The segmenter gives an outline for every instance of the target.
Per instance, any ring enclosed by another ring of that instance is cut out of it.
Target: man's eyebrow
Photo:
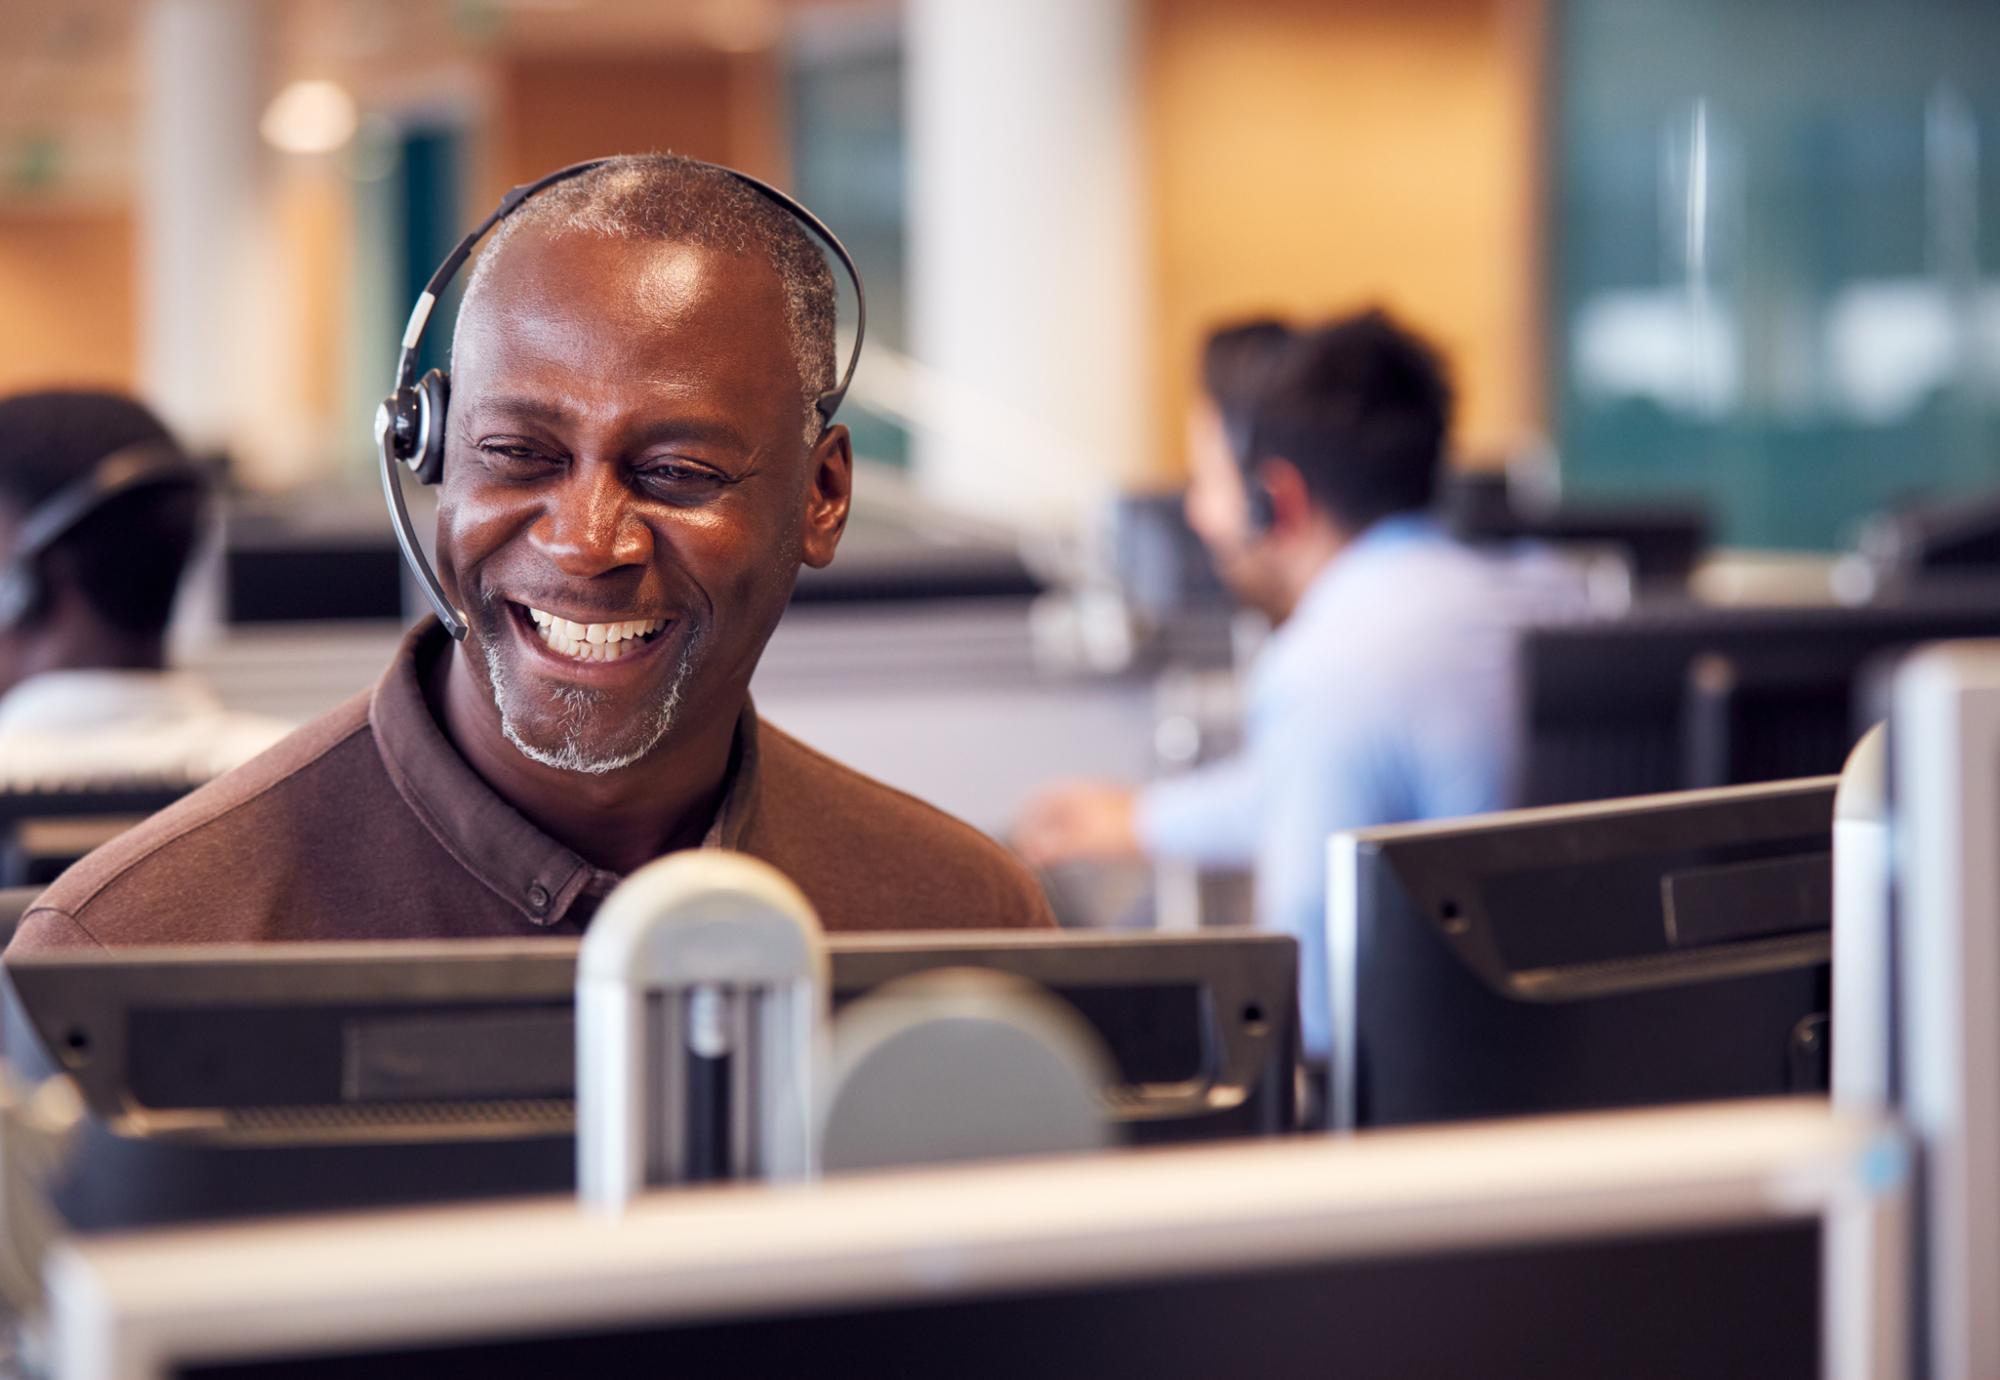
[[[691,416],[666,416],[634,428],[631,439],[635,445],[682,442],[712,445],[744,452],[754,447],[739,429],[722,418]],[[480,399],[475,415],[485,424],[501,421],[538,422],[556,427],[576,422],[579,412],[560,401],[542,396],[501,394]]]
[[[744,451],[751,449],[751,444],[737,428],[722,419],[691,417],[667,417],[634,429],[633,440],[638,444],[647,445],[665,442],[688,442],[711,445],[731,450]]]
[[[575,416],[573,410],[561,403],[547,398],[522,395],[501,395],[482,398],[477,405],[477,414],[491,414],[510,419],[536,421],[559,424],[571,421]]]

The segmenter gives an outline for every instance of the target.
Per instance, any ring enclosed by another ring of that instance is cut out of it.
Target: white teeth
[[[637,619],[598,623],[578,623],[531,607],[527,610],[547,645],[561,654],[585,661],[609,661],[618,659],[635,649],[640,640],[666,627],[666,619]]]

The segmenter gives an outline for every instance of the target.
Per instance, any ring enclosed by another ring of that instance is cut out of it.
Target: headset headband
[[[0,629],[13,629],[29,616],[42,597],[42,584],[36,563],[54,545],[111,502],[137,489],[158,485],[204,486],[207,476],[168,441],[160,439],[120,448],[96,462],[88,473],[38,503],[22,520],[14,549],[0,568]]]
[[[398,459],[418,471],[423,482],[434,482],[441,472],[445,397],[444,377],[435,371],[420,382],[416,373],[419,349],[438,299],[484,236],[522,204],[549,187],[615,162],[608,158],[575,163],[507,191],[494,211],[460,240],[432,274],[414,306],[403,336],[392,390],[375,420],[385,494],[401,552],[445,629],[457,641],[469,631],[463,614],[451,605],[418,542],[395,469]],[[843,401],[858,366],[866,327],[866,291],[853,257],[829,227],[799,201],[771,185],[734,169],[690,159],[685,164],[722,173],[777,205],[814,236],[836,258],[855,290],[856,331],[847,363],[835,386],[814,399],[822,434]]]
[[[87,474],[65,486],[39,504],[23,519],[13,560],[18,563],[36,559],[103,506],[135,489],[163,484],[204,484],[204,474],[186,459],[171,442],[158,439],[122,448],[101,459]]]

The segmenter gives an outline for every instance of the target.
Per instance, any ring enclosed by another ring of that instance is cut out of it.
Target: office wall
[[[756,175],[783,180],[785,169],[781,76],[770,53],[735,54],[690,50],[628,57],[592,54],[510,58],[498,64],[487,179],[492,200],[504,189],[567,163],[610,153],[671,151],[739,167]]]
[[[1146,0],[1138,6],[1145,172],[1142,254],[1153,295],[1145,384],[1157,440],[1141,477],[1168,484],[1181,474],[1179,425],[1195,342],[1215,318],[1260,308],[1311,314],[1380,299],[1437,336],[1458,364],[1466,449],[1488,453],[1539,430],[1535,92],[1539,0]],[[566,161],[614,150],[672,147],[788,181],[785,89],[779,53],[731,54],[697,46],[529,49],[514,40],[466,59],[473,77],[416,84],[472,90],[474,169],[469,204],[484,206],[506,185]],[[89,204],[0,209],[0,321],[36,323],[35,338],[0,332],[0,387],[70,376],[130,383],[135,367],[133,236],[130,208]],[[359,356],[375,389],[376,351],[356,351],[340,325],[367,254],[342,242],[349,214],[335,191],[314,178],[293,178],[275,212],[298,242],[281,268],[285,296],[304,319],[283,363],[299,404],[288,420],[346,417],[341,381]],[[272,480],[313,466],[304,454],[276,467]],[[326,448],[353,439],[344,419]]]
[[[1675,0],[1572,0],[1552,6],[1551,209],[1563,255],[1555,264],[1547,354],[1568,491],[1586,495],[1704,501],[1728,544],[1825,552],[1849,546],[1862,519],[1881,508],[1992,492],[2000,475],[2000,86],[2000,8],[1987,4],[1824,5],[1814,0]]]
[[[1431,335],[1451,357],[1460,391],[1460,451],[1477,460],[1535,435],[1542,423],[1536,364],[1537,81],[1540,4],[1529,0],[1151,0],[1145,58],[1157,313],[1156,394],[1168,418],[1181,417],[1188,397],[1194,352],[1206,325],[1258,309],[1310,315],[1379,301]],[[1178,432],[1169,426],[1160,479],[1180,473]]]
[[[355,217],[350,184],[332,168],[315,165],[291,169],[275,189],[274,219],[284,246],[282,274],[296,336],[290,347],[291,426],[296,430],[302,418],[314,431],[310,443],[297,449],[293,463],[301,468],[285,478],[305,480],[337,463],[336,457],[361,446],[360,437],[340,435],[345,340],[344,334],[354,288],[352,232]],[[376,365],[374,378],[388,372],[387,362]]]
[[[0,332],[0,392],[56,384],[131,385],[135,369],[136,343],[133,300],[135,271],[132,217],[124,208],[60,208],[23,207],[0,210],[0,322],[9,326]]]

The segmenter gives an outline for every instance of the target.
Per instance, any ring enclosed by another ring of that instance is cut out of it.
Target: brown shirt
[[[262,755],[136,827],[69,869],[25,914],[8,954],[72,947],[300,940],[490,937],[580,934],[601,897],[619,881],[549,837],[501,798],[455,751],[433,717],[421,689],[419,664],[447,651],[441,631],[429,621],[412,630],[378,685],[296,732]],[[926,805],[841,766],[759,720],[747,707],[738,730],[734,775],[708,841],[770,862],[802,888],[828,931],[1046,927],[1054,921],[1034,880],[1007,852],[976,831]]]

